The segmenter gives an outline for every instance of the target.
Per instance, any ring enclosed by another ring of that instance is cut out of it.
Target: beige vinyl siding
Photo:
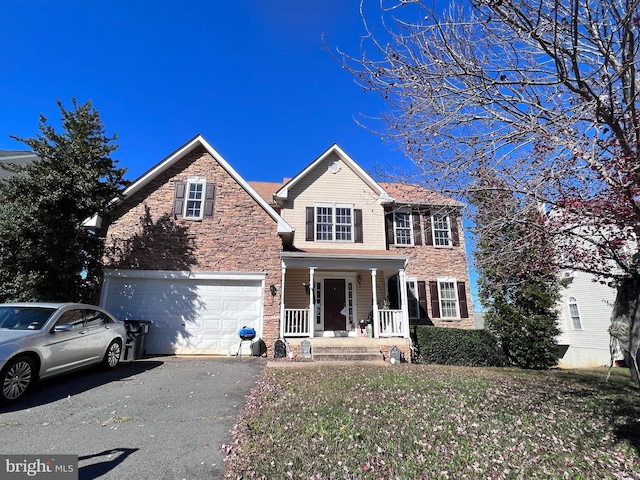
[[[350,250],[369,249],[385,249],[384,212],[378,200],[379,196],[367,185],[336,155],[331,155],[320,163],[289,191],[289,197],[283,207],[281,215],[295,230],[295,245],[299,248],[325,248]],[[363,243],[327,241],[306,242],[306,207],[311,207],[321,203],[352,204],[354,209],[361,209],[363,218]],[[337,173],[333,173],[328,170],[329,165],[334,161],[340,163],[340,169]]]
[[[286,273],[285,288],[285,308],[295,309],[300,308],[307,308],[309,305],[309,298],[305,289],[304,284],[309,284],[309,271],[306,269],[287,269]],[[356,310],[354,318],[356,322],[367,318],[372,309],[372,294],[371,296],[372,283],[371,272],[368,270],[357,272],[361,279],[360,283],[354,282],[356,306]],[[385,288],[386,280],[379,275],[376,280],[377,282],[377,294],[379,302],[385,299]],[[322,278],[323,272],[316,272],[315,282]],[[334,272],[330,272],[332,276],[340,277],[340,275]]]
[[[305,269],[287,269],[285,283],[285,293],[284,297],[285,301],[285,308],[295,309],[302,308],[308,308],[309,304],[309,297],[306,291],[304,284],[309,284],[309,270]]]

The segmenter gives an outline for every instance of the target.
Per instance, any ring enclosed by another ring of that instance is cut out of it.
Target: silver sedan
[[[116,319],[103,309],[91,305],[68,303],[15,303],[0,305],[0,403],[12,403],[20,400],[32,385],[38,380],[92,365],[102,363],[107,370],[118,366],[127,335],[124,323]]]

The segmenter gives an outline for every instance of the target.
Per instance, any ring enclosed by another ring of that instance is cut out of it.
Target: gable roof
[[[135,193],[145,186],[155,178],[195,149],[202,146],[218,163],[276,222],[277,222],[279,234],[287,235],[293,233],[293,229],[256,191],[250,184],[243,179],[235,169],[199,134],[176,150],[159,163],[143,174],[128,187],[124,190],[123,194],[124,198]]]
[[[26,166],[39,158],[33,152],[27,151],[5,150],[0,150],[0,180],[8,179],[14,175],[14,173],[5,167],[12,164],[22,167]]]
[[[265,182],[251,182],[265,200],[271,203],[274,199],[286,200],[290,189],[299,182],[320,163],[332,154],[337,154],[358,177],[380,195],[380,199],[383,204],[428,205],[455,207],[461,208],[465,205],[439,193],[416,184],[404,183],[377,182],[356,163],[350,156],[335,143],[293,178],[284,184]]]
[[[378,183],[368,174],[348,155],[336,144],[334,143],[314,161],[288,182],[274,194],[274,198],[284,200],[288,199],[289,190],[298,183],[310,172],[330,155],[335,154],[366,184],[384,198],[386,193]]]

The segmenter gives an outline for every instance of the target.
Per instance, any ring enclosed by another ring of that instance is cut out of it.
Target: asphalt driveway
[[[266,359],[254,357],[237,358],[233,357],[156,357],[122,364],[114,371],[108,372],[92,369],[38,384],[24,401],[14,406],[0,406],[0,454],[71,454],[79,456],[79,479],[155,480],[198,479],[220,479],[224,471],[223,455],[219,450],[220,445],[231,440],[230,431],[245,404],[245,398],[266,365]]]

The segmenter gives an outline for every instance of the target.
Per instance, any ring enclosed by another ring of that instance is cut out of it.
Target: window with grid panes
[[[204,182],[189,182],[187,186],[187,192],[186,205],[184,217],[188,219],[201,219],[203,216],[203,203],[204,199],[203,195],[204,187]]]
[[[349,206],[315,206],[315,239],[319,241],[345,241],[349,242],[353,241],[353,208]]]
[[[395,245],[413,245],[412,220],[411,212],[405,211],[397,211],[393,213],[394,225],[394,229]]]
[[[449,218],[447,215],[437,214],[433,214],[433,227],[434,245],[439,246],[448,246],[451,244],[450,239],[451,241]]]
[[[438,284],[439,289],[440,311],[441,318],[458,318],[458,312],[456,284],[454,281],[439,281]]]

